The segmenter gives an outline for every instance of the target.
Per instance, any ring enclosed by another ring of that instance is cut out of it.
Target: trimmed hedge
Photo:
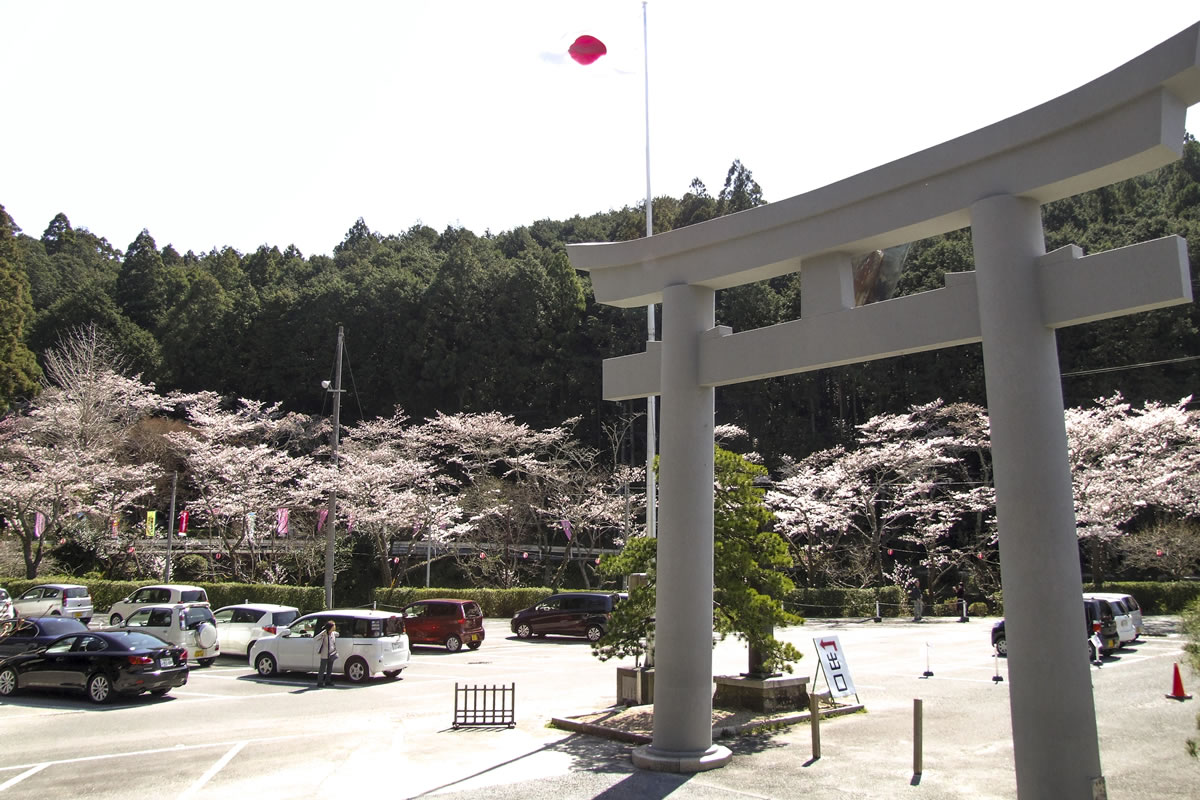
[[[530,607],[556,591],[545,587],[529,587],[503,590],[474,588],[455,589],[439,588],[396,587],[374,589],[373,599],[380,608],[398,609],[417,600],[440,598],[452,598],[473,600],[479,604],[485,617],[511,617],[518,611]]]
[[[891,586],[880,589],[831,588],[821,589],[797,589],[784,600],[786,610],[806,617],[866,618],[874,616],[878,599],[883,617],[903,617],[913,615],[912,604],[900,587]],[[556,592],[548,587],[530,587],[504,590],[397,587],[373,589],[372,600],[380,607],[398,609],[416,600],[449,597],[475,600],[486,617],[508,617]],[[217,583],[196,582],[192,584],[205,589],[213,608],[245,602],[270,603],[293,606],[306,613],[324,608],[324,591],[322,587],[303,587],[267,584]],[[1192,602],[1200,601],[1200,581],[1162,582],[1138,581],[1106,583],[1100,591],[1134,595],[1146,615],[1179,614]],[[88,586],[98,616],[103,615],[112,605],[142,586],[153,585],[153,581],[116,581],[87,579],[68,576],[44,576],[33,580],[22,578],[0,578],[0,585],[15,597],[32,586],[47,583],[70,583]],[[993,608],[981,602],[972,602],[969,607],[970,616],[1003,616],[1002,596],[997,592]],[[938,602],[924,611],[928,615],[958,616],[955,602]],[[1089,584],[1082,587],[1082,592],[1097,591]]]

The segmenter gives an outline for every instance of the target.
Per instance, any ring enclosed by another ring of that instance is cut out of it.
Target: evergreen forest
[[[344,423],[391,414],[398,406],[413,420],[444,414],[499,412],[538,429],[578,416],[580,437],[600,446],[605,423],[639,410],[601,400],[601,360],[642,350],[646,335],[645,310],[612,308],[594,303],[587,275],[571,269],[564,245],[638,238],[645,230],[644,204],[562,220],[542,220],[499,233],[415,225],[399,233],[380,233],[358,218],[329,255],[305,255],[292,246],[264,245],[249,254],[229,248],[181,253],[145,229],[122,250],[98,232],[73,227],[66,213],[58,213],[37,236],[0,211],[0,408],[15,406],[35,395],[42,383],[39,362],[70,331],[92,323],[113,342],[131,370],[162,391],[205,391],[275,403],[298,413],[329,413],[329,400],[319,381],[332,377],[337,325],[345,325],[347,365]],[[718,422],[742,427],[769,466],[850,440],[858,423],[932,400],[985,404],[980,347],[973,345],[724,388],[717,393]],[[1058,333],[1065,406],[1082,406],[1118,391],[1131,403],[1177,400],[1194,392],[1200,341],[1197,307],[1189,305],[1066,329]],[[1172,234],[1187,237],[1194,279],[1200,259],[1200,144],[1189,135],[1183,159],[1146,175],[1043,207],[1047,251],[1073,242],[1092,253]],[[761,205],[767,200],[749,168],[735,160],[715,195],[696,179],[682,196],[654,199],[654,229],[659,233]],[[718,292],[717,322],[738,332],[799,317],[801,282],[796,274]],[[905,295],[941,286],[944,273],[973,269],[969,229],[912,244],[896,292]],[[639,440],[629,457],[634,464],[645,444]]]

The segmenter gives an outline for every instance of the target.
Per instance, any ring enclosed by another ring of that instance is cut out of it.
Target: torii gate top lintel
[[[1005,120],[830,185],[774,203],[655,236],[626,242],[572,245],[567,248],[574,267],[590,272],[597,301],[615,306],[632,307],[660,302],[663,288],[680,282],[719,290],[798,271],[802,262],[834,251],[855,254],[909,242],[968,226],[970,204],[991,195],[1008,194],[1046,203],[1139,175],[1177,159],[1181,153],[1187,107],[1200,101],[1200,26],[1199,22],[1120,67],[1068,93]]]

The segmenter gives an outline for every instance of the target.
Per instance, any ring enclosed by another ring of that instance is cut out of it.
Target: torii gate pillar
[[[1022,641],[1063,642],[1063,646],[1009,649],[1009,686],[1015,760],[1022,768],[1018,778],[1022,797],[1073,798],[1094,796],[1093,783],[1103,788],[1088,660],[1063,656],[1062,649],[1082,650],[1083,624],[1080,595],[1081,577],[1055,332],[1044,324],[1037,261],[1045,252],[1040,206],[1034,201],[1003,195],[978,200],[970,208],[996,497],[1002,582],[1007,630]],[[1047,696],[1054,698],[1053,713],[1048,713]]]
[[[680,283],[663,288],[662,381],[662,407],[659,497],[664,513],[659,516],[657,567],[656,619],[670,622],[656,627],[656,672],[671,679],[656,682],[653,743],[634,750],[633,762],[640,767],[670,772],[694,772],[723,766],[732,758],[730,749],[712,743],[712,646],[697,647],[697,643],[711,643],[714,558],[714,509],[713,504],[715,387],[699,384],[700,350],[703,335],[715,326],[715,290]]]

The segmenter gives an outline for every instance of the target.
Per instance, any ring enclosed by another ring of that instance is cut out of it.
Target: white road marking
[[[17,784],[40,771],[50,764],[44,763],[30,768],[24,772],[12,778],[0,785],[0,792],[5,791],[12,786]]]
[[[189,800],[232,760],[248,742],[242,740],[232,747],[183,793],[179,796],[179,800]]]
[[[259,743],[282,741],[313,736],[325,736],[325,732],[266,737],[253,739],[192,744],[179,744],[169,747],[164,747],[145,750],[104,754],[48,761],[34,764],[26,764],[6,766],[0,766],[0,771],[23,770],[33,767],[43,768],[49,766],[65,765],[116,758],[125,758],[174,752]]]

